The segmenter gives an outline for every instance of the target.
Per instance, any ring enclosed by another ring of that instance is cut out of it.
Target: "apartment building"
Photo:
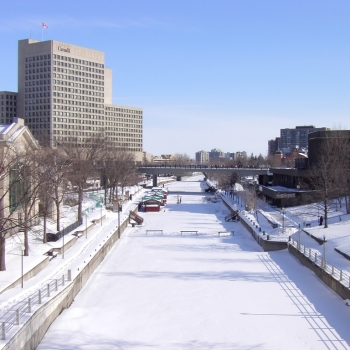
[[[210,157],[208,152],[201,150],[203,151],[200,151],[196,152],[195,157],[196,163],[199,164],[209,164]]]
[[[280,143],[279,145],[280,149],[290,149],[297,148],[308,148],[308,134],[313,132],[331,130],[325,127],[317,128],[312,125],[308,126],[297,126],[293,129],[290,128],[280,129]]]

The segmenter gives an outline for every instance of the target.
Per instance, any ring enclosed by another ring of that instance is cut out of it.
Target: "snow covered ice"
[[[168,205],[158,213],[140,213],[144,218],[144,226],[127,229],[70,307],[59,316],[49,330],[38,348],[42,350],[75,349],[246,349],[349,349],[350,339],[349,325],[350,310],[338,296],[321,282],[312,272],[300,264],[287,250],[275,252],[264,252],[240,223],[225,222],[224,218],[228,211],[222,202],[212,203],[202,198],[213,195],[204,193],[204,186],[199,177],[169,185]],[[146,230],[163,230],[164,234],[149,232],[146,236]],[[182,196],[181,204],[177,204],[177,194]],[[217,232],[229,232],[235,230],[234,236]],[[193,232],[184,232],[181,236],[180,231],[198,231],[198,236]]]

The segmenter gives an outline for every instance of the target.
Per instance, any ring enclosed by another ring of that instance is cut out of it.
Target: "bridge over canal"
[[[201,172],[206,175],[211,174],[220,174],[229,175],[233,173],[237,173],[239,177],[254,176],[265,175],[267,176],[269,172],[269,168],[242,168],[222,167],[203,165],[170,165],[144,165],[138,167],[139,172],[149,175],[153,175],[153,186],[157,186],[157,176],[160,174],[167,174],[171,173],[177,176],[183,176],[195,172]]]

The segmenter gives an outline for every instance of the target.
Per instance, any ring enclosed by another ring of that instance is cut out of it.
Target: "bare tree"
[[[172,159],[173,164],[185,165],[189,165],[190,157],[186,154],[175,154]]]
[[[105,190],[105,204],[107,204],[107,199],[109,196],[109,202],[113,202],[116,194],[118,198],[118,187],[120,186],[123,194],[124,192],[124,187],[131,184],[133,179],[135,178],[136,171],[136,167],[133,155],[130,153],[125,151],[119,150],[109,154],[103,159],[99,167],[100,174],[102,181],[102,185]]]
[[[29,149],[26,149],[21,160],[13,171],[17,172],[18,176],[16,181],[19,187],[20,199],[15,203],[12,204],[19,210],[23,213],[23,220],[20,220],[24,235],[24,255],[29,257],[29,240],[28,233],[30,226],[34,225],[38,216],[37,203],[38,205],[38,191],[40,187],[40,183],[36,181],[36,179],[34,175],[37,170],[38,166],[36,155],[36,152]]]
[[[306,180],[306,186],[312,190],[312,195],[315,201],[320,204],[323,215],[324,223],[324,227],[328,228],[328,215],[334,199],[349,194],[348,190],[349,176],[349,160],[350,148],[349,137],[344,137],[344,133],[340,131],[336,131],[326,134],[320,141],[317,151],[317,156],[310,167],[309,176]]]
[[[40,185],[38,194],[40,203],[39,204],[39,216],[43,218],[43,233],[42,242],[47,244],[47,220],[49,217],[53,217],[53,202],[52,198],[53,188],[49,177],[45,171],[45,167],[42,167],[37,174]]]
[[[46,217],[53,213],[50,209],[51,203],[53,202],[55,206],[56,215],[56,227],[57,231],[60,231],[60,219],[61,215],[60,211],[62,203],[68,188],[69,182],[68,178],[72,170],[73,160],[66,155],[61,149],[46,148],[41,150],[40,164],[38,177],[41,184],[40,191],[40,201],[42,205],[40,207],[45,220],[44,238],[45,240],[46,226]]]
[[[62,142],[57,145],[60,150],[65,154],[65,156],[71,163],[70,172],[66,175],[78,195],[78,220],[82,220],[82,212],[83,192],[88,186],[87,182],[88,178],[95,176],[98,172],[97,168],[100,160],[102,159],[107,149],[105,140],[102,134],[98,136],[81,142],[78,138],[74,141]]]
[[[29,255],[28,228],[29,223],[34,219],[36,199],[35,193],[37,188],[33,182],[31,174],[33,170],[34,164],[32,155],[30,154],[31,148],[26,148],[22,145],[6,143],[2,143],[0,149],[0,243],[0,271],[6,270],[6,263],[5,259],[6,247],[6,238],[21,229],[24,231],[25,238],[24,245],[24,254]]]

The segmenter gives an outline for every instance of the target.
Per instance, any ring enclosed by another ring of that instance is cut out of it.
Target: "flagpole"
[[[42,40],[40,41],[43,41],[43,24],[42,27]]]

